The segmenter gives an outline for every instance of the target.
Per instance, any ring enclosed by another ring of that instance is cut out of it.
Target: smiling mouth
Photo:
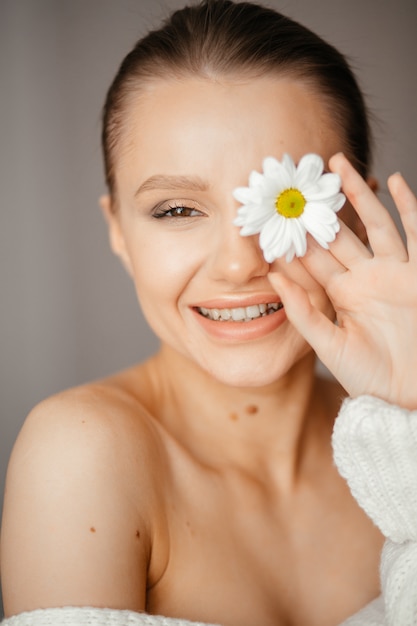
[[[215,321],[249,322],[255,319],[271,315],[283,308],[283,304],[275,302],[266,304],[252,305],[247,307],[227,308],[222,309],[214,308],[197,307],[196,310],[203,316],[208,319]]]

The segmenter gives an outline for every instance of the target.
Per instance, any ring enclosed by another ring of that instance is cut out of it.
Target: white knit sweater
[[[406,411],[369,396],[363,396],[354,400],[345,400],[335,424],[333,439],[334,458],[339,471],[346,479],[353,495],[360,505],[379,528],[386,538],[382,553],[380,569],[382,592],[380,621],[365,620],[363,611],[345,622],[342,626],[371,626],[375,625],[398,626],[417,626],[417,411]]]
[[[382,595],[339,626],[417,626],[417,411],[410,412],[391,405],[373,397],[363,396],[356,399],[345,399],[335,425],[333,439],[334,458],[341,475],[345,477],[354,497],[386,537],[381,559],[381,577]],[[185,620],[119,610],[106,609],[65,607],[32,611],[8,618],[0,626],[216,626]]]

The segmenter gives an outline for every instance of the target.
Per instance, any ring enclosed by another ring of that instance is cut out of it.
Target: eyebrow
[[[207,191],[208,185],[203,180],[197,177],[162,175],[154,175],[145,180],[139,187],[135,193],[135,197],[142,193],[150,190],[169,189],[176,189],[198,191]]]

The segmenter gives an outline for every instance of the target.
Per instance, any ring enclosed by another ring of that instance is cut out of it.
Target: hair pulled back
[[[371,155],[371,135],[365,103],[357,82],[344,56],[331,45],[302,25],[271,9],[249,2],[235,2],[231,0],[204,0],[200,3],[175,11],[159,29],[151,31],[139,41],[123,61],[107,95],[103,111],[102,141],[104,156],[106,181],[111,194],[115,195],[115,178],[114,169],[117,147],[123,132],[128,130],[127,107],[131,99],[139,96],[141,87],[158,78],[179,78],[189,76],[213,78],[224,76],[253,77],[268,75],[289,76],[299,79],[321,97],[328,108],[330,122],[336,125],[345,140],[346,151],[362,175],[367,176]]]

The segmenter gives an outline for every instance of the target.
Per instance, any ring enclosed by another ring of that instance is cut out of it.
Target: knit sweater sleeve
[[[35,610],[18,614],[1,622],[1,626],[215,626],[217,625],[190,621],[178,618],[169,618],[131,611],[89,607],[61,607]]]
[[[386,538],[381,558],[381,577],[382,599],[379,603],[380,621],[360,621],[348,620],[344,626],[357,626],[377,623],[389,626],[417,626],[417,411],[410,411],[394,406],[374,397],[362,396],[355,399],[345,399],[335,425],[333,436],[334,459],[340,473],[346,480],[355,499],[379,528]]]

